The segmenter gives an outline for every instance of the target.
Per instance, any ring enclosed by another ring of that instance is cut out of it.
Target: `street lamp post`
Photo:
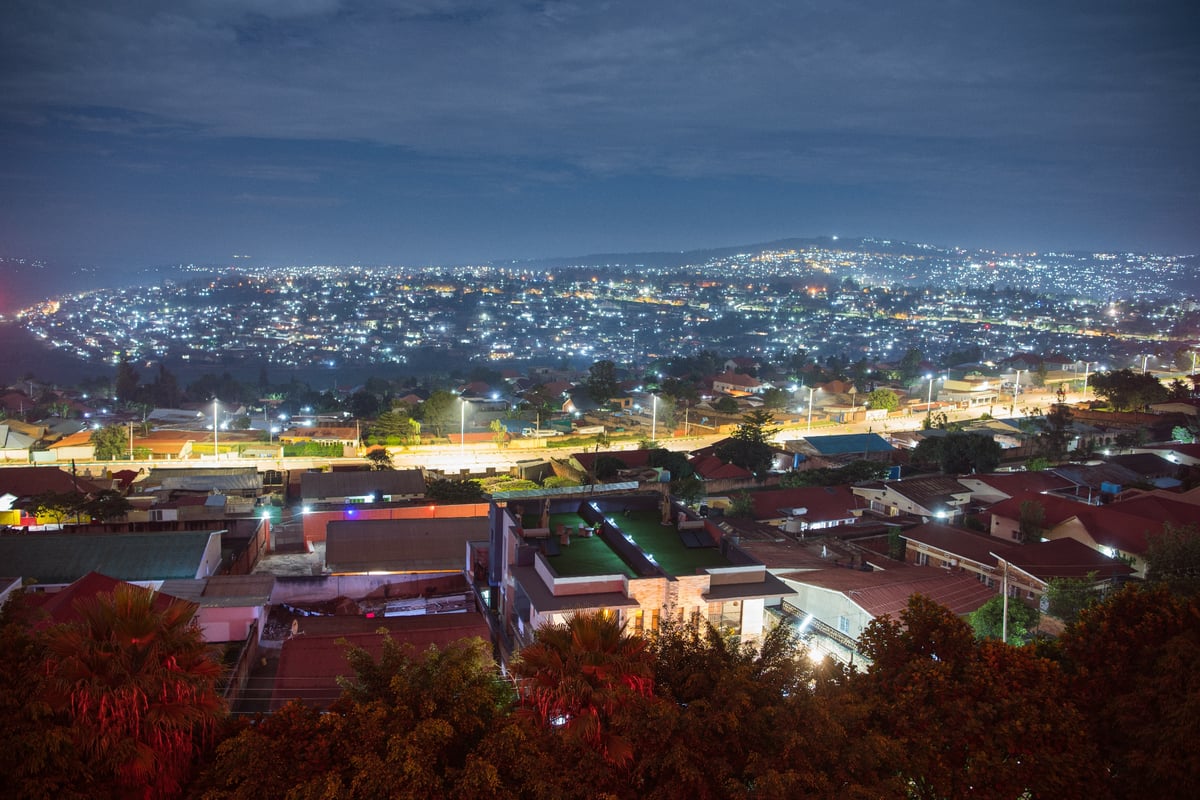
[[[813,409],[813,396],[815,391],[815,387],[809,387],[808,390],[809,394],[808,401],[807,430],[811,432],[812,417]]]
[[[932,390],[935,376],[931,374],[925,376],[929,380],[929,384],[927,398],[927,426],[931,419],[932,397]]]
[[[657,395],[652,395],[652,429],[651,440],[656,442],[657,405]]]
[[[1148,359],[1151,355],[1147,354],[1143,356],[1142,374],[1145,375],[1147,371],[1147,367]]]
[[[214,460],[219,460],[218,439],[218,400],[214,399],[213,405],[214,427],[213,425],[214,433],[213,439],[214,441]]]
[[[460,396],[459,398],[460,402],[460,455],[465,454],[465,412],[466,402],[464,398]]]

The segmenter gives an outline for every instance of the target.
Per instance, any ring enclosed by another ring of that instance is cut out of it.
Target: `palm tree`
[[[164,604],[151,590],[123,583],[110,594],[104,593],[75,602],[79,620],[47,630],[47,698],[52,708],[70,718],[77,746],[92,767],[95,778],[111,777],[123,795],[151,799],[177,796],[203,740],[212,733],[225,709],[215,687],[222,668],[208,658],[199,628],[191,623],[197,606],[178,600]]]
[[[623,762],[633,755],[628,743],[613,730],[614,717],[653,693],[653,663],[645,638],[625,632],[612,611],[573,614],[565,623],[546,625],[539,629],[535,643],[524,649],[513,669],[518,678],[522,711],[538,724],[554,728],[597,749],[610,761]]]

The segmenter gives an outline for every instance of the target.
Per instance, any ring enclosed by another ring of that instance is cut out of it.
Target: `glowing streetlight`
[[[652,395],[652,429],[651,440],[656,442],[656,432],[657,410],[657,395]]]
[[[466,402],[464,398],[460,396],[459,398],[460,402],[460,455],[465,454],[465,414]]]
[[[214,398],[213,405],[213,413],[214,421],[213,428],[214,434],[213,438],[214,444],[214,459],[219,460],[218,439],[218,400]]]
[[[807,431],[811,432],[813,405],[813,396],[815,391],[815,387],[809,387],[808,390],[809,395],[808,400]]]
[[[927,424],[931,417],[932,391],[935,376],[931,374],[927,374],[925,377],[929,382],[927,401]]]

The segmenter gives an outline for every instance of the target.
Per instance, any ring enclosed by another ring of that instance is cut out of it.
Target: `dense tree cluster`
[[[995,470],[1001,459],[1001,446],[988,434],[951,431],[942,435],[932,436],[922,439],[911,455],[913,463],[938,467],[945,474],[989,473]]]
[[[1127,368],[1108,372],[1098,372],[1092,378],[1091,386],[1096,395],[1106,400],[1113,409],[1119,411],[1128,411],[1139,410],[1153,403],[1162,402],[1168,398],[1169,391],[1153,374],[1139,373]]]
[[[742,421],[730,438],[718,445],[714,452],[722,461],[742,467],[753,473],[755,478],[760,481],[764,480],[772,465],[773,448],[769,440],[778,432],[773,415],[764,409],[755,409],[742,416]]]
[[[1058,640],[1019,647],[975,635],[967,623],[928,599],[915,595],[898,615],[873,621],[859,643],[868,660],[859,670],[809,658],[790,625],[776,625],[756,644],[744,643],[702,621],[664,613],[659,630],[644,636],[622,628],[614,614],[583,614],[541,629],[504,676],[494,665],[489,644],[473,639],[419,653],[388,638],[378,656],[348,647],[353,676],[343,681],[341,696],[324,713],[295,703],[259,720],[227,720],[213,690],[217,669],[206,657],[186,605],[158,608],[147,591],[127,588],[82,607],[80,623],[31,629],[23,616],[7,612],[0,630],[1,688],[0,768],[7,796],[22,798],[203,798],[207,800],[278,798],[664,798],[1079,798],[1194,797],[1200,789],[1200,761],[1192,745],[1200,736],[1200,686],[1191,667],[1200,656],[1200,599],[1158,586],[1125,590],[1081,612]]]
[[[223,669],[210,658],[198,627],[191,623],[196,606],[180,600],[163,605],[150,590],[122,583],[112,591],[76,602],[77,621],[44,627],[19,597],[6,607],[0,621],[0,708],[7,723],[0,732],[0,769],[6,798],[137,798],[153,800],[181,797],[199,755],[211,744],[226,710],[216,688]]]

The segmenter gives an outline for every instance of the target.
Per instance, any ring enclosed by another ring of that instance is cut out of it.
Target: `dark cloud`
[[[898,220],[886,198],[895,193],[919,198],[926,217],[888,235],[947,238],[970,227],[983,245],[1061,244],[1172,249],[1199,245],[1194,227],[1163,224],[1184,205],[1195,216],[1197,165],[1191,141],[1200,118],[1200,57],[1190,38],[1199,21],[1193,2],[860,2],[561,2],[205,0],[172,3],[9,0],[0,14],[0,143],[24,163],[9,168],[23,187],[44,179],[73,198],[24,209],[9,240],[37,248],[50,229],[95,224],[78,218],[100,181],[129,202],[128,214],[151,213],[137,198],[147,171],[171,176],[174,188],[219,222],[222,198],[272,198],[279,214],[332,209],[367,219],[363,202],[405,206],[414,191],[446,196],[445,218],[429,217],[422,229],[459,243],[424,247],[432,258],[489,253],[485,222],[450,210],[493,215],[516,194],[567,193],[562,236],[591,242],[594,200],[637,206],[631,192],[657,191],[662,211],[656,231],[607,229],[606,250],[650,245],[686,247],[695,228],[744,240],[752,233],[818,233],[784,213],[766,213],[776,223],[734,225],[740,193],[803,210],[842,197],[841,215],[861,234],[880,233]],[[1041,209],[1036,235],[1005,213],[989,226],[964,216],[964,200]],[[539,219],[514,217],[504,209],[512,228],[494,245],[543,254]],[[688,195],[716,182],[728,188],[727,197],[700,210],[709,218],[695,227]],[[403,249],[408,238],[381,231],[373,235],[379,252]],[[1124,230],[1097,221],[1125,216]],[[299,258],[306,243],[290,236]]]

